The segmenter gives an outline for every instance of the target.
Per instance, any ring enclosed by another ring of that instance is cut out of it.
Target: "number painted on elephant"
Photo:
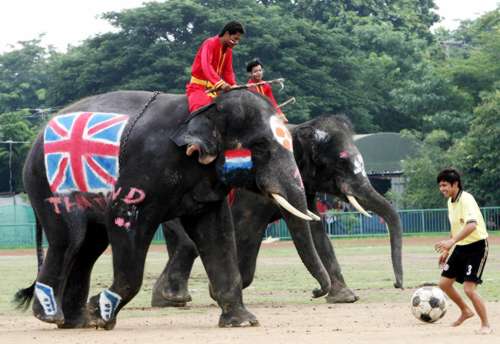
[[[288,129],[283,122],[278,116],[270,116],[270,124],[273,134],[274,138],[285,148],[291,152],[293,152],[293,148],[292,137]]]
[[[366,177],[367,175],[364,167],[364,163],[363,158],[361,154],[357,154],[355,157],[354,162],[354,174],[357,174],[362,173],[362,175]]]
[[[252,156],[252,152],[248,149],[234,149],[232,150],[226,150],[224,153],[225,160],[223,169],[225,173],[231,172],[235,170],[249,170],[253,167]]]
[[[53,288],[48,285],[44,284],[40,282],[36,282],[35,287],[35,294],[44,311],[45,314],[51,316],[56,314],[57,310],[57,304],[55,298],[54,291],[53,293]]]
[[[77,191],[95,193],[111,191],[118,178],[119,166],[120,138],[129,118],[127,115],[108,113],[82,112],[75,112],[54,117],[48,122],[44,132],[44,158],[47,178],[52,192],[62,194]]]

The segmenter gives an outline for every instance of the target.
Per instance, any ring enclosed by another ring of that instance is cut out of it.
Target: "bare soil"
[[[409,312],[408,305],[399,303],[380,303],[368,304],[356,303],[354,304],[332,305],[327,304],[306,306],[282,305],[248,305],[261,321],[260,327],[223,329],[216,326],[219,312],[217,307],[206,307],[196,310],[192,308],[174,315],[149,317],[147,313],[152,311],[147,309],[135,311],[145,313],[138,317],[120,319],[114,331],[107,331],[91,329],[59,330],[52,325],[43,323],[32,317],[12,317],[0,316],[0,337],[2,343],[55,343],[87,344],[92,343],[167,343],[244,343],[254,344],[259,343],[287,344],[294,343],[403,343],[408,344],[435,343],[500,343],[500,329],[489,335],[475,335],[474,330],[479,327],[479,320],[473,317],[460,327],[454,329],[448,325],[459,315],[456,307],[452,308],[441,322],[430,324],[419,322]],[[489,303],[489,310],[491,319],[498,319],[500,315],[500,303]]]
[[[363,303],[363,292],[372,293],[383,293],[383,290],[363,290],[361,294],[362,300],[353,304],[330,304],[314,302],[310,304],[284,304],[275,302],[247,304],[248,309],[256,315],[260,322],[260,327],[223,329],[217,327],[220,310],[216,305],[193,305],[184,309],[165,312],[150,308],[129,308],[126,313],[120,314],[116,328],[112,331],[89,329],[59,330],[55,325],[41,322],[28,313],[24,315],[0,315],[0,344],[17,344],[26,343],[49,344],[66,343],[77,344],[104,343],[109,344],[142,343],[201,343],[205,344],[242,343],[256,344],[329,343],[380,343],[415,344],[500,343],[500,326],[497,321],[500,317],[500,302],[488,302],[488,312],[495,332],[490,335],[477,335],[473,332],[479,328],[479,319],[475,316],[456,329],[449,326],[459,315],[457,307],[451,305],[446,316],[440,321],[434,324],[427,324],[419,321],[411,315],[408,303],[396,302],[385,302]],[[387,238],[371,238],[352,240],[336,240],[335,247],[364,245],[368,246],[387,245]],[[409,237],[404,239],[406,243],[432,245],[440,237]],[[34,250],[0,250],[1,256],[24,255],[34,255]],[[263,250],[279,247],[292,246],[292,242],[276,242],[262,247]],[[152,251],[164,252],[163,244],[150,247]],[[500,243],[500,237],[493,235],[490,239],[492,243]]]

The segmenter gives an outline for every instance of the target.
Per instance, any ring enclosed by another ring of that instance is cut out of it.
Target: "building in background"
[[[383,195],[390,191],[399,199],[404,191],[405,181],[404,173],[402,165],[403,160],[416,154],[418,149],[418,143],[408,138],[402,137],[399,133],[389,132],[383,132],[370,134],[355,135],[354,140],[364,159],[365,169],[372,184],[379,193]]]

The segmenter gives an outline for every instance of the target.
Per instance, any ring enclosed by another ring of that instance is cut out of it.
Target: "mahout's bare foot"
[[[474,316],[474,313],[470,310],[465,310],[467,311],[463,311],[458,319],[454,322],[453,322],[451,326],[454,327],[459,326],[466,320]]]

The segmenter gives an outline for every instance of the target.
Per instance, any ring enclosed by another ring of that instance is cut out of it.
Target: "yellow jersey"
[[[486,239],[488,236],[484,219],[478,206],[473,196],[469,193],[461,190],[454,201],[452,202],[451,196],[448,200],[448,214],[451,227],[451,232],[452,236],[456,236],[464,227],[467,224],[471,222],[476,222],[476,229],[465,238],[455,244],[458,245],[465,245],[473,243],[480,240]]]

